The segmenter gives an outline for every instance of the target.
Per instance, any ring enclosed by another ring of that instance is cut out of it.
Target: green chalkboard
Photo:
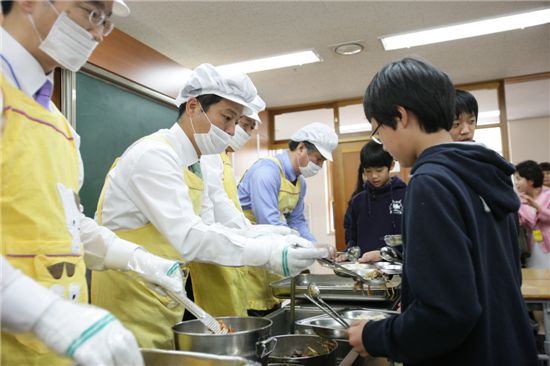
[[[76,78],[76,129],[81,138],[81,145],[80,149],[84,165],[84,183],[80,192],[80,196],[86,216],[93,217],[96,210],[97,202],[107,173],[115,158],[121,155],[127,147],[140,138],[162,128],[169,128],[177,119],[177,109],[137,94],[79,71]]]

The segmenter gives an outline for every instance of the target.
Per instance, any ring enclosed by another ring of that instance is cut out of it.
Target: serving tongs
[[[346,320],[333,308],[329,305],[321,298],[319,289],[315,283],[309,283],[307,292],[304,296],[322,310],[328,315],[335,320],[347,330],[350,326]],[[357,352],[352,349],[341,362],[339,365],[342,366],[352,365],[359,355]]]
[[[333,308],[322,299],[320,295],[320,291],[318,287],[317,287],[315,283],[310,283],[308,286],[307,291],[304,295],[305,297],[319,308],[328,315],[335,320],[346,329],[350,326],[346,320]]]
[[[337,263],[333,260],[328,258],[319,258],[321,259],[317,259],[319,263],[321,263],[325,265],[334,270],[336,269],[338,271],[345,274],[350,277],[357,281],[362,282],[360,283],[369,285],[369,280],[366,279],[358,273],[347,268]]]
[[[185,292],[181,291],[176,293],[168,290],[165,292],[175,301],[181,304],[214,334],[219,335],[228,334],[228,329],[224,327],[221,327],[220,323],[203,309],[196,304],[186,296]]]

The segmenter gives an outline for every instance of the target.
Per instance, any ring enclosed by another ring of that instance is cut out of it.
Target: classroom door
[[[333,158],[334,162],[333,166],[334,202],[334,224],[337,250],[342,250],[346,245],[344,238],[344,233],[343,220],[348,204],[350,198],[355,189],[357,176],[357,170],[360,163],[360,151],[366,142],[366,140],[361,141],[345,142],[339,144],[337,148],[333,153]]]

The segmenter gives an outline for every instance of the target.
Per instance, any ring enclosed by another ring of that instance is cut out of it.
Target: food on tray
[[[360,320],[370,320],[368,321],[382,320],[386,318],[387,317],[383,314],[361,314],[355,318],[353,319]]]
[[[381,271],[378,269],[374,269],[376,270],[371,271],[364,276],[367,280],[385,280],[386,278],[385,274]]]

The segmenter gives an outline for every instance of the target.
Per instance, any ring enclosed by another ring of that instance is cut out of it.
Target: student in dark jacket
[[[401,224],[403,208],[403,200],[405,193],[406,185],[398,176],[391,177],[390,172],[394,165],[394,161],[390,154],[383,150],[383,146],[371,140],[360,150],[361,164],[365,177],[364,190],[353,197],[350,206],[350,241],[354,243],[360,247],[362,256],[359,261],[364,262],[381,261],[379,249],[385,245],[384,236],[388,235],[401,234]]]
[[[449,132],[454,116],[454,88],[448,76],[432,66],[421,61],[407,58],[386,65],[375,75],[365,94],[364,107],[367,118],[373,125],[375,136],[403,167],[411,167],[411,176],[407,189],[403,219],[404,260],[402,290],[402,313],[380,321],[360,321],[348,330],[349,342],[362,355],[384,356],[407,365],[484,366],[537,366],[537,355],[534,338],[529,326],[527,311],[520,289],[521,281],[517,237],[514,215],[520,204],[509,177],[515,169],[498,154],[478,144],[453,143]]]

